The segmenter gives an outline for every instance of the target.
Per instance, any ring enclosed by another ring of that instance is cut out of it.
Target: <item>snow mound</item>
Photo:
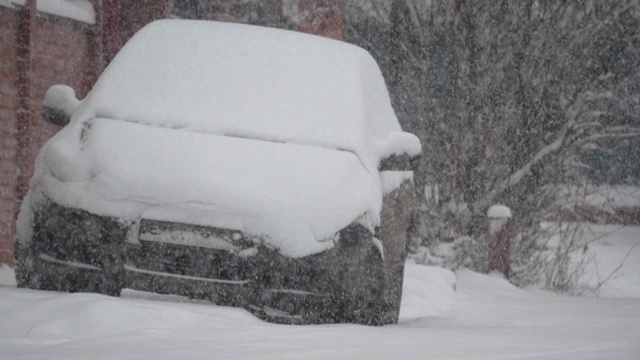
[[[0,267],[0,285],[9,286],[16,286],[16,282],[15,277],[14,270],[5,264],[1,264]]]
[[[608,278],[601,286],[596,294],[601,297],[630,298],[640,298],[640,226],[631,226],[601,225],[589,224],[587,234],[589,243],[588,248],[588,254],[593,255],[593,259],[587,264],[585,275],[581,280],[581,284],[589,288],[595,288],[599,283]]]
[[[413,183],[413,171],[382,171],[380,174],[382,191],[384,195],[390,194],[404,183],[408,181]]]
[[[572,207],[577,204],[582,204],[594,206],[601,208],[632,207],[640,207],[640,187],[635,186],[621,185],[612,186],[610,185],[603,185],[601,186],[588,186],[584,187],[570,186],[559,186],[557,190],[562,206]]]
[[[347,324],[288,326],[264,323],[242,310],[226,307],[170,301],[147,301],[148,295],[123,292],[124,299],[90,294],[65,294],[0,286],[0,358],[5,359],[212,359],[317,359],[338,358],[361,359],[551,359],[564,360],[607,359],[638,359],[640,354],[640,300],[575,297],[540,291],[516,289],[500,278],[464,271],[457,273],[457,291],[453,293],[452,282],[456,279],[451,272],[431,267],[407,265],[404,293],[423,301],[404,300],[401,312],[404,321],[399,325],[376,327]],[[442,310],[429,310],[428,305],[442,306]],[[413,321],[415,315],[423,318]]]
[[[411,264],[406,264],[405,267],[402,302],[400,316],[400,322],[404,322],[419,318],[427,317],[437,315],[444,311],[451,310],[456,288],[456,275],[449,270],[437,267],[426,266]]]
[[[503,205],[493,205],[488,209],[487,213],[487,217],[492,218],[511,218],[512,216],[511,210],[507,207]]]
[[[106,336],[131,331],[153,330],[174,327],[182,328],[193,326],[201,322],[201,315],[190,311],[185,311],[178,307],[160,309],[138,304],[127,299],[120,299],[96,294],[80,293],[61,295],[49,292],[40,292],[38,297],[26,297],[26,290],[24,298],[17,299],[22,293],[9,297],[0,297],[0,316],[3,320],[0,324],[0,332],[11,331],[23,333],[25,337],[32,338],[54,337],[58,338]]]
[[[457,276],[459,284],[471,292],[477,293],[480,296],[502,297],[517,296],[522,296],[523,290],[510,283],[502,274],[495,272],[488,274],[482,274],[466,269],[462,269],[457,272]],[[491,289],[491,293],[487,293],[487,289]]]

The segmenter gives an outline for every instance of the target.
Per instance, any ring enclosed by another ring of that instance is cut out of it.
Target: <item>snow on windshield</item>
[[[217,134],[313,145],[357,152],[373,168],[381,155],[406,152],[416,156],[420,151],[420,143],[415,136],[402,132],[392,108],[384,81],[375,60],[363,49],[346,43],[301,33],[247,25],[185,20],[162,20],[146,26],[127,43],[105,71],[87,99],[87,107],[95,116]]]

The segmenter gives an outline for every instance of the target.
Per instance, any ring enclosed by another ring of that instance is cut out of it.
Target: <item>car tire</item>
[[[16,244],[15,255],[16,268],[15,272],[17,287],[39,290],[70,292],[86,292],[97,293],[112,296],[119,296],[123,287],[124,273],[124,267],[120,266],[105,267],[101,270],[80,269],[53,263],[44,260],[27,245]]]
[[[384,297],[386,285],[384,261],[377,247],[372,245],[368,250],[364,259],[360,262],[360,266],[349,270],[352,274],[346,276],[343,280],[346,284],[350,284],[340,296],[338,310],[335,315],[336,322],[343,323],[356,323],[366,325],[374,325],[376,326],[384,324],[385,309]]]
[[[21,239],[19,234],[15,249],[16,273],[17,286],[40,290],[71,292],[91,292],[114,296],[119,296],[124,283],[124,275],[123,248],[125,229],[119,226],[109,219],[90,214],[79,210],[68,209],[48,201],[39,207],[40,211],[34,212],[32,233],[29,239]]]
[[[399,263],[392,266],[392,271],[387,275],[386,289],[383,301],[385,305],[385,311],[383,323],[386,324],[398,324],[401,303],[404,274],[404,265],[406,258],[406,252],[402,255],[402,259]]]
[[[50,273],[46,271],[42,267],[41,261],[33,257],[30,250],[30,247],[17,242],[15,245],[14,254],[14,260],[16,265],[15,270],[15,274],[17,286],[21,288],[28,288],[36,290],[47,290],[54,291],[58,290],[58,286],[55,286],[50,276]]]

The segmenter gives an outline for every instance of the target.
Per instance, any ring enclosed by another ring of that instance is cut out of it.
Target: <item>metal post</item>
[[[508,279],[510,275],[510,244],[511,240],[510,227],[510,220],[512,216],[510,209],[503,205],[493,205],[488,210],[487,215],[489,222],[488,261],[488,271],[499,271]]]

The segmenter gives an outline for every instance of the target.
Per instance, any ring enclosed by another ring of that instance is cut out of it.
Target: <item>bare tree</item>
[[[289,29],[293,29],[293,24],[283,14],[283,0],[263,0],[259,1],[253,0],[176,0],[173,9],[174,16],[187,19],[213,20],[217,21],[242,23],[280,28]]]
[[[417,134],[423,142],[424,154],[416,181],[424,201],[421,214],[416,220],[416,241],[423,244],[455,239],[466,235],[478,239],[484,236],[483,214],[492,203],[504,203],[513,209],[516,215],[513,228],[520,242],[517,267],[524,271],[540,236],[535,230],[556,200],[555,185],[581,180],[584,149],[598,149],[603,140],[640,136],[640,122],[638,118],[640,47],[640,7],[637,0],[564,2],[536,0],[516,1],[433,1],[395,0],[391,2],[371,0],[351,3],[349,39],[370,50],[382,65],[397,113],[405,128]]]

